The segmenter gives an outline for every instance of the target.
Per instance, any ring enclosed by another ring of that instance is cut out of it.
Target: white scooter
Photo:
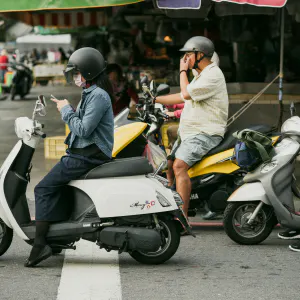
[[[230,238],[237,243],[247,245],[258,244],[265,240],[270,234],[277,223],[279,223],[284,227],[296,230],[300,230],[300,217],[299,212],[296,212],[294,201],[300,199],[300,193],[296,183],[296,179],[294,175],[296,159],[300,156],[300,118],[297,116],[293,116],[293,103],[291,109],[292,117],[285,121],[281,129],[282,136],[282,140],[275,145],[274,152],[271,161],[262,164],[243,178],[244,184],[232,194],[228,200],[228,204],[224,214],[224,227],[225,231]]]
[[[71,182],[63,189],[60,211],[65,213],[61,222],[51,224],[46,240],[54,252],[59,252],[63,249],[76,249],[74,244],[82,238],[95,243],[108,251],[116,250],[120,253],[127,252],[138,262],[149,264],[160,264],[171,258],[177,251],[180,241],[180,233],[183,229],[192,234],[191,229],[181,210],[182,200],[178,193],[166,188],[164,179],[157,175],[159,169],[153,174],[153,168],[145,157],[134,157],[136,158],[117,159],[95,168],[79,179]],[[17,118],[15,122],[15,132],[20,139],[10,153],[0,169],[0,256],[6,252],[12,241],[13,231],[29,244],[33,243],[35,235],[35,223],[31,221],[26,196],[26,190],[31,169],[31,161],[36,148],[40,140],[46,136],[42,131],[42,124],[35,119],[36,114],[45,115],[46,102],[44,96],[40,96],[35,106],[32,119],[25,117]]]

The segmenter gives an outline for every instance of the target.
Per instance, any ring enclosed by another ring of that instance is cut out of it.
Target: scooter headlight
[[[171,204],[160,192],[156,191],[156,195],[157,199],[159,202],[163,207],[167,207],[171,206]]]

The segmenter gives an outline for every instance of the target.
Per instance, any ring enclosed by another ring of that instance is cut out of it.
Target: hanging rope
[[[257,99],[280,77],[280,75],[277,75],[276,78],[275,78],[256,95],[250,100],[239,110],[232,116],[228,119],[227,125],[226,129],[227,128],[241,116],[252,104],[254,104]]]

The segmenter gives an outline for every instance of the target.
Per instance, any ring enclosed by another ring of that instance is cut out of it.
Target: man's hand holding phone
[[[180,74],[182,71],[186,71],[187,72],[189,68],[189,62],[190,58],[185,54],[183,58],[180,61]]]

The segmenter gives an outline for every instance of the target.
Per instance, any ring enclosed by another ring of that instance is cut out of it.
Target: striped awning
[[[64,1],[58,0],[45,1],[37,0],[17,0],[15,1],[0,1],[0,14],[7,18],[17,20],[33,26],[42,26],[48,28],[62,28],[60,29],[87,27],[106,26],[108,22],[107,16],[103,8],[137,3],[145,0],[65,0]]]
[[[80,12],[57,12],[35,13],[31,15],[31,25],[34,26],[52,27],[63,28],[74,28],[96,26],[107,26],[107,16],[104,10],[101,11]]]
[[[0,12],[11,12],[30,11],[53,10],[69,10],[80,9],[97,8],[114,6],[130,4],[137,3],[145,0],[79,0],[62,0],[64,1],[58,0],[45,1],[37,0],[25,0],[7,1],[2,0],[4,1],[0,1]]]
[[[75,11],[54,11],[36,12],[6,13],[4,14],[7,18],[16,20],[27,24],[33,26],[42,26],[46,28],[54,28],[67,29],[72,28],[74,29],[84,27],[92,27],[107,26],[108,22],[108,17],[105,10],[101,10]]]

